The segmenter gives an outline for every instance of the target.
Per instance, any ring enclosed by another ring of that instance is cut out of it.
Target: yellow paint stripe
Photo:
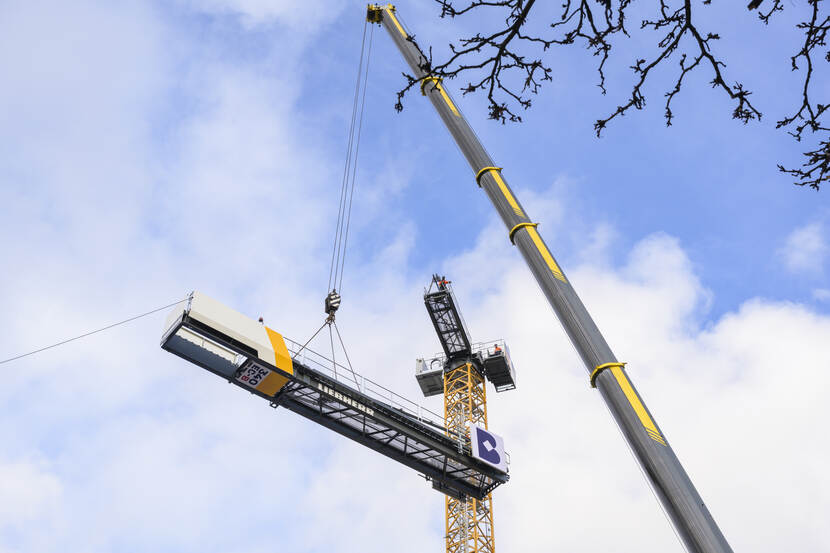
[[[444,100],[451,110],[455,116],[460,117],[460,113],[452,101],[441,83],[436,83],[436,86],[440,92]]]
[[[257,390],[269,396],[273,397],[289,380],[289,378],[271,371],[256,387]]]
[[[540,237],[535,227],[527,227],[526,230],[545,261],[554,277],[563,282],[567,282],[564,275]]]
[[[648,433],[651,438],[652,439],[657,442],[664,446],[667,446],[667,444],[663,438],[659,433],[656,434],[649,431]]]
[[[421,82],[421,91],[422,95],[427,95],[426,86],[431,85],[433,87],[430,91],[434,88],[438,90],[447,105],[451,110],[455,116],[460,117],[460,113],[452,101],[441,83],[441,77],[427,76]]]
[[[524,214],[516,199],[511,193],[498,171],[492,171],[492,175],[505,198],[517,216],[523,217]]]
[[[406,38],[408,37],[402,26],[396,17],[394,13],[394,8],[390,3],[385,9],[388,15],[391,19],[403,37]]]
[[[612,367],[611,370],[642,424],[651,439],[665,446],[667,445],[664,439],[646,410],[623,371],[621,367]]]
[[[274,365],[279,369],[289,374],[294,375],[293,363],[282,335],[267,327],[265,327],[273,349],[275,353],[275,360]]]

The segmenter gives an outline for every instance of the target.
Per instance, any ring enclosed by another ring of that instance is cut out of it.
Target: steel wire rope
[[[342,295],[342,283],[349,232],[353,198],[356,181],[357,167],[365,104],[367,87],[373,40],[374,26],[372,26],[369,35],[369,43],[366,56],[366,66],[364,75],[362,95],[358,124],[357,136],[355,144],[354,161],[352,165],[352,172],[350,189],[348,210],[346,212],[346,222],[345,235],[343,239],[343,251],[340,269],[340,281],[337,286]]]
[[[337,381],[337,364],[336,362],[334,346],[332,328],[331,330],[332,325],[330,323],[329,325],[330,341],[331,345],[332,357],[332,363],[335,379]]]
[[[357,173],[357,162],[359,153],[368,79],[369,65],[373,40],[373,27],[369,33],[369,43],[367,48],[366,41],[368,22],[364,21],[364,25],[361,42],[361,48],[355,85],[349,129],[346,155],[341,182],[340,197],[338,204],[338,214],[332,251],[328,284],[329,296],[342,287],[346,252]],[[331,326],[335,326],[335,330],[347,361],[348,368],[359,389],[359,384],[338,328],[334,321],[334,310],[328,312],[329,316],[323,324],[295,354],[294,358],[317,336],[324,326],[329,325],[330,342],[332,361],[335,378],[337,378],[337,365],[335,348]]]
[[[356,386],[360,392],[360,385],[357,379],[356,374],[350,361],[344,342],[335,321],[333,323],[334,327],[341,345],[345,357],[347,362],[348,367],[351,372]]]
[[[367,22],[364,22],[360,56],[354,94],[347,147],[347,153],[344,165],[338,209],[338,217],[336,226],[328,286],[328,290],[332,290],[332,284],[337,284],[338,269],[340,265],[340,257],[342,242],[349,176],[349,172],[352,163],[355,134],[355,123],[357,116],[360,93],[360,83],[363,71],[363,64],[365,49]]]
[[[292,357],[292,360],[297,358],[297,357],[319,333],[328,323],[326,320],[318,329],[297,351]]]
[[[179,304],[188,300],[190,298],[186,298],[129,318],[106,326],[59,342],[51,345],[47,346],[13,357],[0,361],[0,365],[32,355],[75,341],[116,327],[139,319]]]

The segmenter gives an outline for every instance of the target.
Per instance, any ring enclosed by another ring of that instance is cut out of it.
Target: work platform
[[[516,388],[516,372],[514,367],[506,344],[502,341],[498,341],[490,344],[485,344],[481,351],[483,357],[484,363],[485,376],[494,386],[497,392],[512,390]]]
[[[472,343],[465,323],[458,306],[450,281],[436,274],[424,294],[424,302],[444,353],[429,359],[416,359],[416,379],[424,396],[428,397],[444,393],[444,373],[456,363],[461,361],[473,363],[478,371],[493,384],[497,392],[516,389],[516,372],[511,360],[506,344],[503,340],[488,342]]]
[[[468,437],[449,436],[442,417],[335,363],[245,316],[198,292],[193,292],[184,308],[175,309],[168,317],[161,343],[161,347],[269,401],[271,407],[281,406],[368,447],[417,471],[433,482],[433,487],[451,495],[482,499],[496,487],[508,480],[509,476],[473,456]]]
[[[503,340],[496,341],[475,343],[471,344],[469,357],[475,361],[476,367],[480,367],[482,373],[494,386],[496,393],[516,389],[516,372],[507,346]],[[444,375],[449,359],[445,354],[439,353],[428,359],[417,359],[415,375],[420,388],[425,398],[444,393]]]

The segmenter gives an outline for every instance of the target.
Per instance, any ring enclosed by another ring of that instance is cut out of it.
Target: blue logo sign
[[[484,460],[494,465],[501,465],[501,457],[498,452],[498,443],[496,437],[483,429],[476,426],[476,437],[478,444],[478,453],[482,460]]]
[[[505,451],[503,438],[474,423],[470,423],[470,437],[472,453],[474,457],[488,464],[505,473],[508,471],[508,457]]]

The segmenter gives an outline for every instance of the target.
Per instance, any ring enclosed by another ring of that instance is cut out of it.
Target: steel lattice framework
[[[495,553],[493,530],[492,494],[488,493],[482,501],[469,497],[458,499],[447,496],[445,504],[446,553]],[[444,371],[444,405],[445,425],[449,434],[458,436],[469,432],[468,422],[487,427],[487,412],[485,380],[480,371],[471,362],[462,362],[455,367]]]
[[[404,408],[392,393],[355,374],[352,387],[333,371],[316,361],[314,368],[309,365],[315,357],[293,357],[281,335],[195,291],[186,308],[173,310],[169,318],[169,326],[162,339],[162,348],[195,364],[268,401],[272,407],[281,406],[415,470],[429,479],[437,489],[460,496],[484,498],[497,486],[507,481],[508,476],[474,458],[468,443],[459,448],[459,440],[438,421]],[[268,388],[268,382],[278,382],[273,388]],[[332,362],[316,354],[319,359]],[[283,352],[278,357],[275,350]]]
[[[425,302],[435,329],[445,353],[449,357],[460,354],[468,354],[471,350],[471,342],[460,314],[456,307],[456,302],[450,287],[445,284],[437,284],[441,281],[433,280],[439,287],[439,291],[425,296]]]

